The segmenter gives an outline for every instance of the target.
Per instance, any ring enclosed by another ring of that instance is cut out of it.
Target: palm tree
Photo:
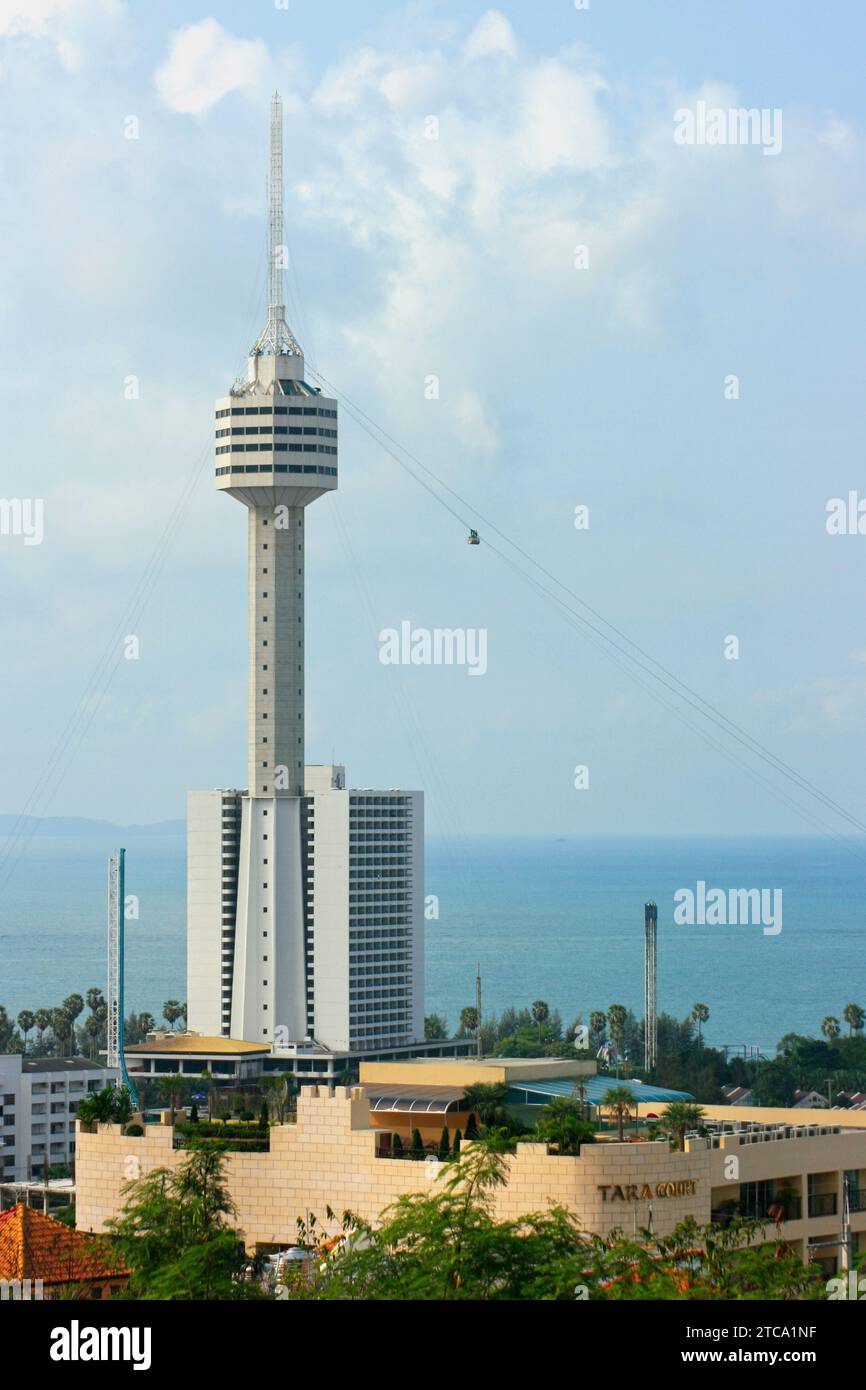
[[[622,1004],[614,1004],[609,1007],[607,1015],[610,1036],[619,1054],[622,1050],[621,1045],[623,1041],[627,1011]]]
[[[207,1067],[202,1071],[200,1079],[201,1083],[205,1090],[207,1097],[208,1120],[212,1122],[213,1116],[214,1083],[212,1074]]]
[[[486,1084],[478,1083],[466,1088],[461,1106],[476,1115],[479,1123],[486,1127],[501,1124],[506,1117],[505,1103],[508,1087],[505,1083]]]
[[[479,1026],[479,1019],[478,1010],[473,1006],[467,1006],[462,1009],[460,1013],[460,1027],[466,1033],[472,1034],[476,1033]]]
[[[75,1055],[77,1049],[76,1044],[75,1021],[84,1009],[84,1000],[81,994],[73,993],[64,1000],[61,1009],[66,1021],[66,1025],[64,1030],[66,1043],[69,1047],[71,1055]]]
[[[157,1092],[161,1099],[165,1101],[169,1108],[171,1125],[175,1124],[175,1114],[177,1105],[182,1102],[188,1084],[180,1076],[164,1075],[157,1080]]]
[[[535,1000],[531,1007],[531,1014],[534,1022],[538,1025],[539,1031],[539,1044],[542,1040],[542,1032],[544,1024],[548,1021],[550,1013],[549,1006],[546,1001],[540,1000]]]
[[[262,1085],[266,1093],[266,1100],[269,1111],[273,1109],[276,1114],[276,1122],[284,1125],[291,1101],[295,1094],[297,1089],[296,1079],[294,1073],[288,1072],[277,1076],[268,1076],[263,1078]]]
[[[589,1017],[590,1041],[590,1047],[597,1049],[605,1040],[607,1025],[607,1014],[603,1011],[595,1010],[590,1012]]]
[[[69,1023],[68,1016],[62,1008],[56,1008],[50,1011],[50,1025],[54,1037],[55,1055],[66,1058],[67,1052],[68,1035]]]
[[[100,1040],[102,1035],[103,1025],[98,1017],[92,1013],[85,1022],[83,1026],[83,1030],[89,1041],[89,1054],[91,1059],[95,1059],[97,1055]]]
[[[702,1025],[708,1021],[710,1014],[708,1006],[703,1003],[694,1003],[691,1015],[692,1019],[697,1022],[698,1028],[698,1043],[702,1044]]]
[[[556,1145],[560,1154],[575,1156],[579,1155],[582,1143],[590,1143],[595,1141],[594,1127],[583,1119],[581,1107],[570,1097],[559,1096],[553,1098],[542,1110],[536,1125],[536,1132],[539,1138]]]
[[[586,1105],[585,1101],[586,1093],[586,1087],[581,1078],[577,1078],[573,1085],[573,1098],[579,1098],[579,1112],[581,1120],[586,1119]]]
[[[25,1053],[27,1044],[27,1035],[34,1026],[35,1020],[35,1016],[33,1012],[25,1009],[20,1012],[17,1017],[17,1023],[23,1035]]]
[[[635,1102],[632,1092],[629,1087],[620,1085],[610,1088],[603,1097],[601,1103],[617,1120],[618,1140],[623,1142],[624,1134],[624,1118],[630,1117],[631,1109]]]
[[[821,1032],[828,1042],[835,1040],[840,1036],[841,1028],[839,1020],[834,1016],[826,1016],[821,1023]]]
[[[183,1015],[183,1006],[178,1000],[170,999],[165,1002],[163,1006],[163,1017],[168,1023],[170,1028],[174,1029],[174,1025]]]
[[[97,987],[92,987],[87,991],[86,998],[86,1004],[92,1013],[97,1014],[106,1007],[103,993],[101,989]]]
[[[669,1103],[660,1116],[660,1121],[678,1141],[678,1147],[681,1152],[685,1152],[685,1136],[687,1131],[698,1128],[702,1122],[704,1113],[699,1105],[685,1101],[674,1101]]]
[[[50,1027],[51,1021],[51,1012],[43,1007],[35,1011],[34,1016],[34,1020],[35,1026],[39,1035],[39,1046],[42,1047],[45,1030]]]
[[[843,1017],[845,1021],[849,1026],[849,1034],[862,1031],[866,1022],[866,1013],[862,1007],[855,1003],[848,1003],[843,1010]],[[19,1027],[21,1024],[21,1019],[19,1015]]]

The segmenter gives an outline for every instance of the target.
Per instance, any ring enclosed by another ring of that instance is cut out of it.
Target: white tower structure
[[[248,789],[190,793],[188,807],[188,978],[189,1028],[204,1034],[279,1045],[313,1040],[334,1051],[423,1041],[423,798],[418,792],[356,792],[347,790],[342,767],[306,768],[304,748],[304,509],[337,485],[337,402],[304,381],[304,355],[285,318],[281,100],[272,99],[269,195],[269,301],[266,325],[249,354],[247,375],[216,403],[216,486],[248,508]]]
[[[303,843],[304,746],[304,508],[337,486],[337,403],[304,382],[304,355],[286,322],[283,286],[287,258],[283,226],[282,99],[272,98],[269,194],[269,299],[267,323],[249,355],[247,377],[216,403],[216,486],[246,505],[248,516],[249,701],[248,710],[248,794],[242,806],[234,947],[231,1031],[236,1038],[270,1038],[279,1026],[295,1039],[306,1036]]]

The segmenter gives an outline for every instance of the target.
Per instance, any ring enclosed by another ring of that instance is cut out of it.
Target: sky
[[[142,823],[183,816],[188,788],[246,785],[246,528],[240,507],[213,489],[213,404],[239,373],[265,318],[265,202],[269,100],[278,88],[285,107],[288,316],[311,365],[437,478],[433,497],[343,409],[340,424],[340,485],[307,513],[307,761],[344,761],[351,785],[423,787],[433,834],[771,834],[845,830],[846,822],[689,708],[680,687],[663,687],[570,622],[535,562],[756,741],[857,818],[865,817],[866,535],[827,533],[827,503],[866,488],[863,459],[866,218],[865,12],[852,0],[822,9],[792,0],[703,5],[620,0],[418,4],[126,3],[116,0],[0,0],[0,287],[3,449],[0,497],[43,502],[42,544],[1,533],[0,810]],[[485,631],[488,668],[382,664],[379,633],[401,625]],[[757,108],[780,121],[781,145],[679,143],[677,112]]]

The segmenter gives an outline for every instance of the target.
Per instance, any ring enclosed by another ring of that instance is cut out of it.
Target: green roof
[[[582,1084],[585,1101],[594,1106],[601,1104],[606,1093],[614,1087],[623,1087],[629,1090],[636,1102],[664,1105],[674,1101],[694,1101],[694,1097],[689,1093],[656,1086],[634,1080],[619,1079],[607,1074],[555,1080],[544,1078],[529,1078],[510,1082],[506,1103],[517,1105],[545,1104],[554,1097],[564,1097],[580,1098],[576,1087]]]

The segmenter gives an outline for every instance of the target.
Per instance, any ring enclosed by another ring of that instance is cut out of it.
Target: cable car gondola
[[[469,533],[467,540],[467,544],[472,545],[476,545],[480,544],[478,533],[476,530],[472,529]]]

